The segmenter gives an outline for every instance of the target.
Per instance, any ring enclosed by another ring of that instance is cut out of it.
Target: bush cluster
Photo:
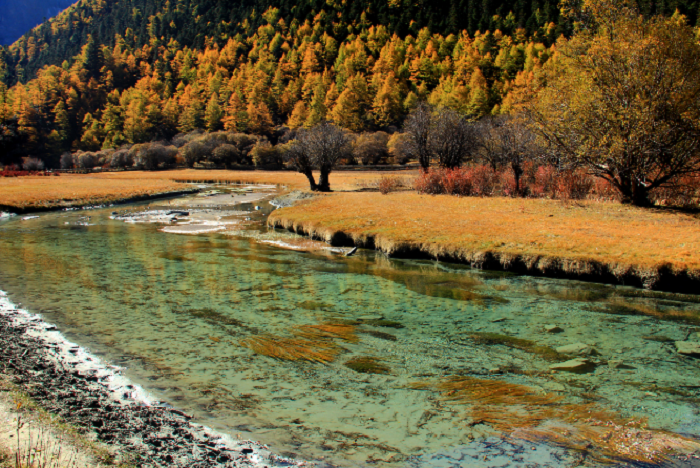
[[[593,177],[582,170],[557,171],[552,165],[537,166],[531,163],[526,165],[525,170],[520,182],[520,189],[516,190],[514,173],[511,168],[496,170],[485,164],[479,164],[452,169],[439,168],[421,172],[414,182],[414,187],[419,193],[430,194],[446,194],[462,196],[517,196],[569,200],[579,200],[593,198],[601,200],[610,200],[617,199],[617,193],[606,180]]]

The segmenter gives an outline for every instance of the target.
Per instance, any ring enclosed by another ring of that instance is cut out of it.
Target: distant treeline
[[[532,81],[534,72],[554,54],[557,25],[551,22],[530,37],[525,29],[514,29],[511,36],[499,30],[470,35],[465,31],[444,36],[423,28],[402,38],[383,25],[362,27],[355,34],[328,32],[327,15],[319,13],[312,21],[287,23],[277,8],[262,13],[262,25],[244,37],[229,38],[222,47],[212,40],[202,51],[181,45],[173,39],[167,45],[156,39],[144,45],[131,29],[110,48],[91,36],[74,59],[42,68],[33,80],[8,88],[0,83],[0,164],[18,163],[23,156],[41,157],[49,167],[58,167],[60,155],[67,151],[92,151],[173,138],[177,134],[204,128],[211,132],[223,130],[271,137],[277,126],[310,127],[326,119],[354,132],[385,130],[400,126],[407,113],[421,100],[458,110],[473,119],[508,111],[512,104],[511,93]]]

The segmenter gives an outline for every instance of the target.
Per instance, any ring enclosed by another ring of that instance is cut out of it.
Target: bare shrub
[[[398,133],[398,132],[391,135],[387,144],[391,161],[392,163],[404,165],[410,160],[411,154],[409,146],[410,142],[409,137],[406,133]]]
[[[380,192],[385,195],[395,191],[404,186],[404,182],[401,178],[395,177],[386,176],[382,175],[378,182],[377,186]]]
[[[94,153],[90,152],[86,152],[78,151],[74,156],[74,163],[77,168],[82,169],[91,169],[95,167],[96,161]]]
[[[61,155],[60,161],[60,165],[61,169],[72,169],[74,165],[74,160],[73,156],[70,152],[66,152]]]
[[[357,159],[364,165],[376,165],[381,163],[385,163],[389,155],[389,150],[387,145],[389,140],[389,135],[384,132],[377,132],[373,133],[364,133],[358,136],[352,143],[352,156]]]
[[[240,156],[240,152],[236,146],[228,143],[224,143],[214,149],[211,155],[210,160],[216,165],[223,165],[227,167],[233,164],[237,163]]]
[[[280,149],[272,145],[266,138],[260,140],[253,148],[250,154],[252,156],[254,165],[259,167],[272,166],[282,166],[282,155]]]
[[[125,148],[120,149],[111,154],[110,161],[110,167],[115,168],[122,168],[131,167],[134,163],[133,159],[130,155],[129,149]]]
[[[44,170],[45,166],[44,162],[38,158],[30,157],[22,157],[23,164],[22,162],[22,168],[27,171],[39,171]]]

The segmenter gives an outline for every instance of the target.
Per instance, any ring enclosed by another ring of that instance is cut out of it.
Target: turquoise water
[[[258,239],[272,236],[264,226],[265,215],[274,208],[262,201],[258,212],[252,204],[237,205],[234,210],[251,212],[245,215],[224,210],[224,219],[241,219],[241,223],[218,232],[190,235],[161,232],[159,223],[134,224],[110,218],[113,209],[41,214],[38,219],[0,221],[0,286],[14,301],[56,323],[69,338],[126,370],[125,374],[162,401],[194,414],[197,421],[239,437],[261,441],[280,453],[348,467],[373,462],[385,466],[400,466],[421,456],[467,445],[494,432],[488,424],[469,424],[468,406],[446,402],[432,388],[418,388],[414,382],[440,382],[454,375],[469,375],[532,387],[537,392],[558,394],[571,403],[593,403],[628,417],[648,417],[650,426],[693,436],[699,434],[700,360],[678,355],[673,341],[700,340],[700,298],[648,293],[629,288],[494,273],[429,261],[395,260],[365,250],[348,259],[328,252],[302,253],[260,243]],[[282,360],[257,353],[241,341],[256,336],[278,339],[303,339],[298,328],[323,324],[345,325],[354,338],[326,340],[335,352],[330,363]],[[551,372],[548,366],[577,356],[548,355],[553,348],[583,342],[595,350],[586,373]],[[357,372],[344,364],[356,358],[373,358],[379,374]],[[133,206],[129,210],[159,209],[157,202]],[[547,333],[548,325],[557,325],[562,332]],[[504,341],[503,337],[515,337],[528,342]],[[276,240],[291,235],[275,233]]]

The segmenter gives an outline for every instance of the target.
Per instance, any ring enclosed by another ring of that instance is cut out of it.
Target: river
[[[373,251],[361,251],[351,258],[324,249],[301,253],[260,241],[295,239],[291,233],[269,232],[264,219],[275,208],[266,201],[193,209],[199,198],[190,197],[173,204],[169,200],[93,210],[40,213],[37,218],[0,220],[0,286],[13,301],[53,322],[68,338],[115,365],[156,399],[193,414],[198,422],[237,437],[262,441],[280,454],[342,466],[423,464],[439,466],[438,461],[471,455],[496,433],[520,434],[527,424],[496,424],[476,418],[473,405],[449,396],[466,392],[483,408],[519,408],[529,413],[560,406],[570,412],[592,407],[625,418],[648,418],[649,427],[696,438],[700,431],[700,360],[677,353],[675,341],[700,341],[700,297],[645,292],[632,288],[514,275],[425,260],[390,259]],[[543,406],[526,395],[521,401],[490,399],[468,392],[486,379],[507,385],[494,393],[527,388],[534,395],[556,396],[558,401]],[[579,458],[581,452],[551,448],[552,436],[522,437],[543,465],[553,456]],[[164,223],[148,222],[173,210],[186,210],[179,220],[199,214],[198,224],[212,229],[163,229]],[[572,359],[586,360],[575,372],[550,370],[550,366]],[[608,454],[601,448],[588,462],[595,465]],[[557,410],[532,425],[558,418]],[[576,437],[578,421],[569,420],[570,430]],[[147,219],[133,215],[146,211],[153,215]]]

